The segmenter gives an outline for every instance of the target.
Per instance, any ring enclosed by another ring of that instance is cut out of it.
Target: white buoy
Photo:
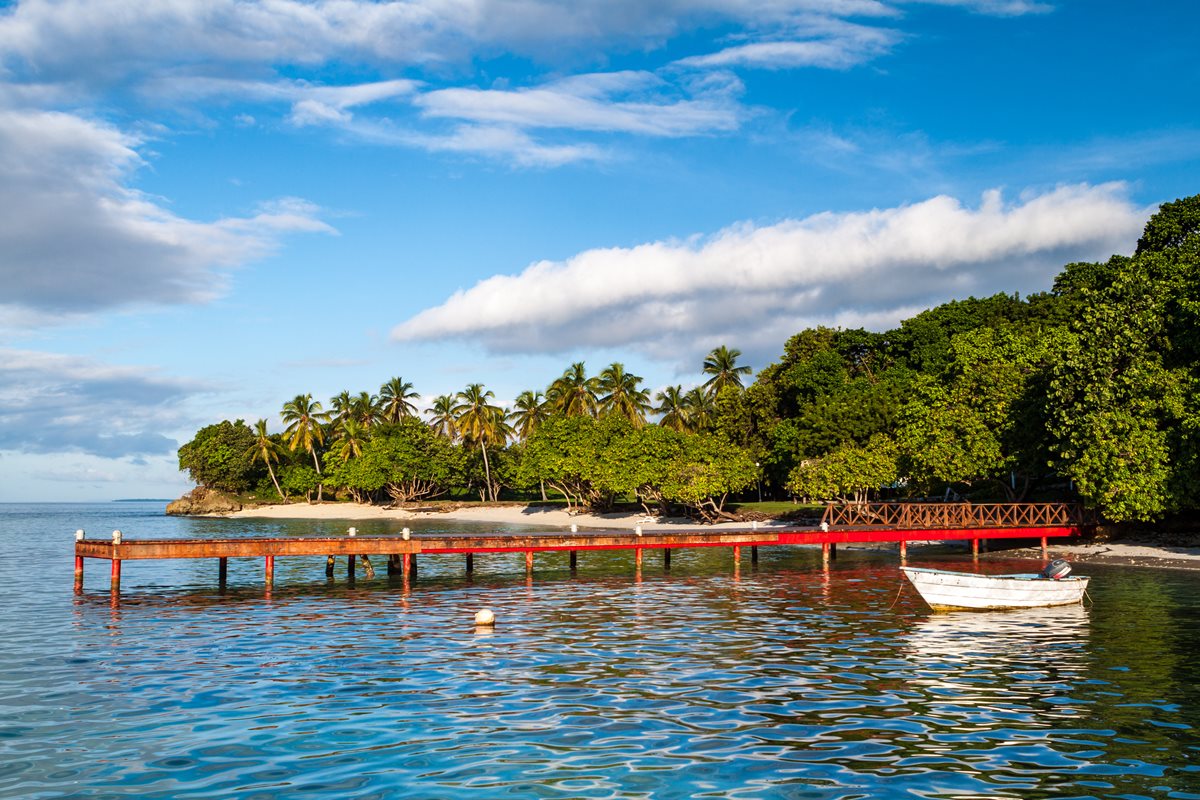
[[[409,540],[411,537],[411,532],[409,528],[405,527],[402,530],[402,538],[405,540]]]
[[[118,545],[122,543],[122,532],[119,530],[114,530],[112,533],[112,540],[113,544],[118,544]]]
[[[494,626],[495,622],[495,615],[491,610],[484,608],[475,613],[475,624],[478,626],[483,626],[485,627]]]
[[[347,532],[349,537],[355,537],[357,532],[356,528],[354,527],[350,527]]]
[[[829,526],[827,522],[823,521],[819,525],[821,532],[828,532]]]
[[[85,533],[83,529],[80,529],[75,532],[75,541],[83,541],[85,538]]]

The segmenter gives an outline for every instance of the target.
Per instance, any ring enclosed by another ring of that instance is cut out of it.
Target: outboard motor
[[[1040,574],[1042,578],[1057,580],[1065,577],[1071,573],[1071,565],[1065,560],[1059,559],[1053,561],[1044,568]]]

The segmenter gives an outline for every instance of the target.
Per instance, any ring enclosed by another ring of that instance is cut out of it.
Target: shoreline
[[[207,517],[312,520],[423,520],[436,519],[508,525],[538,525],[566,529],[570,527],[630,530],[640,526],[647,531],[660,531],[688,527],[709,530],[748,530],[754,527],[753,523],[733,522],[704,525],[685,517],[660,518],[647,516],[643,513],[571,514],[560,508],[518,504],[453,508],[442,511],[390,509],[379,506],[349,503],[324,503],[315,505],[297,503],[269,505],[227,513],[202,515]],[[1200,547],[1165,546],[1143,541],[1105,541],[1051,542],[1049,558],[1065,558],[1075,564],[1090,563],[1189,570],[1200,570]],[[1040,547],[992,550],[985,558],[1007,557],[1041,558]],[[786,521],[769,520],[756,523],[759,529],[798,527]],[[854,549],[879,549],[878,545],[863,543]]]

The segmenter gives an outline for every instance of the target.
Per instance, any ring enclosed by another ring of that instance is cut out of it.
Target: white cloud
[[[61,112],[0,110],[0,208],[0,279],[4,286],[0,315],[12,319],[22,311],[67,314],[142,303],[202,302],[222,292],[225,270],[272,252],[281,234],[296,231],[332,231],[316,217],[316,207],[298,200],[282,200],[249,217],[197,222],[174,215],[152,198],[127,187],[127,180],[143,162],[135,149],[141,141],[110,126]]]
[[[872,320],[879,328],[896,323],[915,309],[970,295],[1044,290],[1065,263],[1130,249],[1149,213],[1129,203],[1123,184],[1067,186],[1008,205],[997,190],[986,192],[978,208],[968,208],[954,198],[941,196],[911,205],[853,213],[826,213],[769,225],[739,224],[706,237],[585,251],[563,262],[536,262],[517,275],[495,275],[400,324],[392,332],[395,341],[464,339],[496,352],[561,352],[577,347],[632,346],[654,355],[694,350],[697,343],[728,343],[747,349],[742,342],[780,336],[814,324],[855,324],[853,320]]]
[[[566,128],[579,131],[617,132],[656,136],[685,136],[737,129],[741,113],[726,85],[695,98],[679,98],[660,78],[644,71],[579,76],[533,88],[509,91],[458,88],[434,91],[418,96],[416,103],[428,117],[439,117],[525,128]]]
[[[885,55],[902,37],[897,31],[831,19],[809,19],[771,38],[732,46],[711,54],[684,58],[676,62],[680,66],[702,68],[747,67],[765,69],[790,69],[802,67],[816,67],[828,69],[847,69]]]

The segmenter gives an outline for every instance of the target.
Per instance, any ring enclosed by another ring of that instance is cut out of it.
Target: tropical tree
[[[701,387],[694,387],[683,398],[688,429],[693,432],[699,432],[708,428],[715,410],[714,395],[706,393]]]
[[[413,391],[413,384],[405,381],[400,377],[394,377],[381,386],[379,398],[384,421],[397,422],[406,417],[417,415],[417,407],[412,401],[419,399],[420,395]]]
[[[487,452],[487,446],[503,440],[507,429],[504,423],[504,410],[487,402],[495,396],[492,391],[484,389],[483,384],[469,384],[465,389],[457,394],[459,402],[454,408],[455,424],[465,443],[478,444],[483,458],[488,495],[492,501],[496,501],[495,490],[491,480],[491,475]]]
[[[370,428],[381,421],[382,415],[379,399],[368,392],[362,391],[352,399],[349,416],[365,429]]]
[[[349,418],[342,421],[338,428],[337,440],[338,446],[335,452],[343,463],[362,455],[364,443],[368,440],[367,427],[354,418]]]
[[[352,413],[353,399],[349,391],[343,391],[329,400],[330,404],[329,419],[334,422],[338,422],[349,417]]]
[[[251,463],[261,460],[266,467],[271,480],[279,496],[286,502],[287,498],[280,486],[272,465],[279,462],[280,447],[276,440],[272,439],[267,431],[267,421],[263,418],[256,422],[254,430],[255,442],[249,450]]]
[[[311,394],[302,394],[285,404],[280,415],[287,426],[285,433],[289,449],[294,452],[298,449],[302,449],[311,455],[318,479],[321,474],[321,467],[317,452],[317,446],[324,443],[324,431],[321,425],[328,420],[328,413],[323,411],[320,401],[313,401]],[[318,481],[318,501],[323,500],[323,487]]]
[[[587,376],[584,362],[575,362],[557,379],[552,383],[547,392],[547,400],[555,410],[566,416],[597,416],[599,384],[597,378]]]
[[[710,396],[716,396],[723,389],[728,386],[743,388],[742,376],[750,374],[751,370],[750,366],[737,366],[736,361],[742,354],[740,350],[727,348],[723,345],[713,349],[703,362],[703,372],[711,377],[704,383],[704,388]]]
[[[231,492],[237,492],[249,489],[254,485],[254,468],[250,453],[254,440],[254,433],[239,419],[233,422],[227,420],[217,424],[206,426],[198,431],[193,440],[181,446],[178,451],[179,466],[181,470],[187,470],[192,480],[202,487]]]
[[[453,395],[441,395],[434,398],[433,404],[427,411],[431,416],[429,425],[440,437],[451,441],[457,440],[459,433],[455,413],[456,399]]]
[[[637,428],[645,424],[645,416],[652,408],[649,398],[649,390],[639,388],[642,378],[625,371],[624,365],[618,362],[614,362],[603,370],[598,377],[597,384],[599,391],[605,393],[598,400],[600,413],[604,415],[616,415],[629,420]]]
[[[661,415],[658,425],[680,432],[686,432],[689,428],[687,406],[684,393],[680,385],[666,387],[663,391],[657,392],[656,399],[659,404],[653,411]]]
[[[525,441],[549,415],[542,393],[526,390],[519,395],[514,402],[514,409],[507,417],[513,424],[513,429],[519,440]]]

